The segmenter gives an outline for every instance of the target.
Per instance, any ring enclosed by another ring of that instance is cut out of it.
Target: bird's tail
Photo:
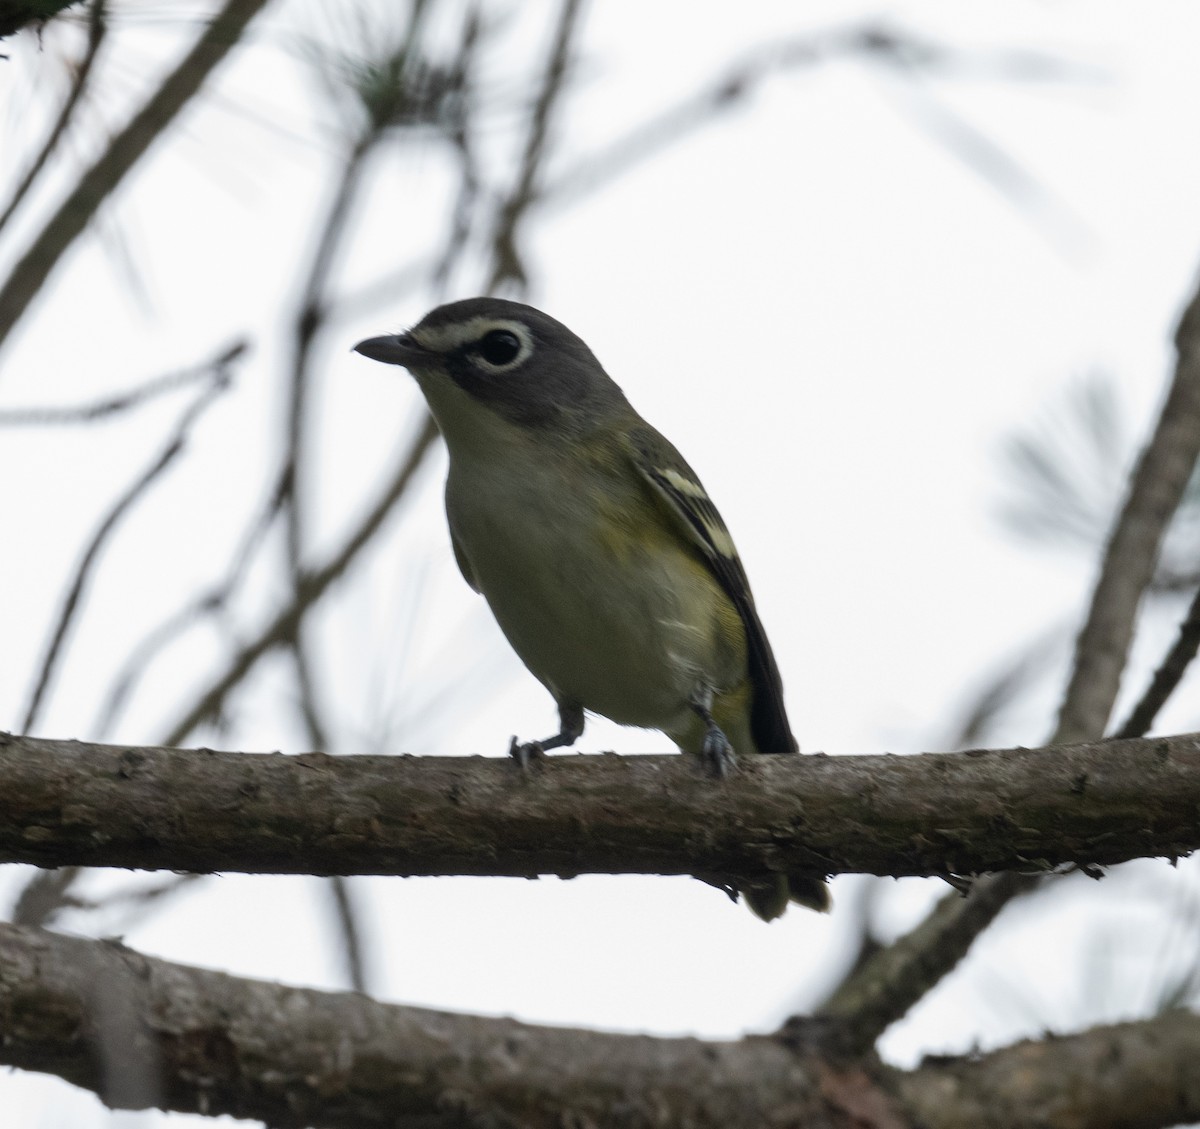
[[[768,922],[782,915],[791,901],[818,912],[828,912],[832,904],[827,883],[822,879],[809,874],[784,875],[780,873],[773,878],[738,887],[739,892],[752,912],[761,919]]]

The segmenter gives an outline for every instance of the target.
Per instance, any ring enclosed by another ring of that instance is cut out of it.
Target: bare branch
[[[552,47],[548,57],[540,92],[531,112],[524,151],[516,182],[501,206],[492,236],[493,267],[486,291],[492,294],[504,284],[510,283],[523,291],[527,284],[527,276],[518,247],[518,231],[520,224],[538,198],[544,157],[547,150],[552,111],[556,108],[568,74],[573,41],[579,24],[582,5],[581,0],[565,0],[561,8]]]
[[[1174,379],[1154,430],[1132,479],[1129,495],[1110,537],[1086,622],[1077,640],[1073,673],[1050,746],[1100,738],[1108,721],[1126,660],[1140,599],[1152,579],[1161,544],[1200,454],[1200,290],[1196,291],[1175,336],[1179,354]],[[947,894],[922,924],[855,969],[826,1005],[845,1018],[863,1046],[874,1040],[960,962],[979,933],[986,928],[1009,900],[1032,889],[1037,879],[1016,874],[1004,874],[979,880],[966,899]],[[855,1004],[863,1010],[852,1017]]]
[[[292,598],[251,641],[245,644],[231,660],[225,671],[214,680],[170,729],[164,740],[167,745],[180,744],[199,725],[217,714],[227,695],[236,687],[263,656],[289,641],[294,635],[295,625],[335,581],[339,579],[378,530],[402,497],[438,433],[431,419],[426,417],[419,433],[378,500],[338,553],[323,566],[305,575],[304,582]]]
[[[337,924],[342,941],[342,949],[348,980],[355,991],[365,993],[369,991],[369,981],[366,957],[358,911],[353,896],[349,877],[336,875],[328,878],[326,885],[332,896]]]
[[[221,349],[213,358],[187,368],[155,377],[136,386],[85,404],[0,409],[0,426],[37,426],[92,423],[138,407],[159,396],[212,377],[214,372],[225,368],[243,355],[250,346],[245,339],[240,339]]]
[[[47,222],[0,289],[0,345],[7,338],[64,253],[85,228],[100,207],[157,138],[164,131],[198,91],[207,77],[237,43],[249,22],[268,0],[227,0],[183,60],[173,70],[95,164],[85,172],[76,187]]]
[[[710,779],[696,758],[680,756],[553,756],[526,775],[505,758],[349,756],[230,753],[5,737],[0,744],[0,860],[41,865],[97,865],[212,872],[434,875],[510,875],[624,873],[760,876],[765,872],[870,873],[882,875],[962,875],[1001,870],[1045,871],[1071,863],[1107,865],[1142,856],[1178,857],[1200,847],[1200,736],[1190,736],[917,756],[750,757],[728,782]]]
[[[973,942],[1015,895],[1027,889],[1028,878],[1018,874],[1004,874],[990,881],[979,882],[967,897],[947,893],[916,928],[867,957],[842,983],[820,1008],[818,1014],[843,1024],[845,1046],[860,1054],[868,1050],[883,1031],[904,1014],[955,968]]]
[[[504,1125],[538,1129],[616,1124],[631,1129],[684,1125],[697,1129],[842,1129],[851,1124],[893,1129],[918,1123],[928,1129],[1079,1129],[1158,1129],[1200,1117],[1200,1017],[1184,1012],[1021,1044],[984,1055],[938,1059],[907,1073],[825,1051],[820,1025],[793,1025],[785,1038],[748,1037],[736,1042],[610,1034],[378,1003],[360,994],[323,992],[242,978],[147,957],[122,946],[0,924],[0,1015],[6,1020],[0,1062],[53,1074],[98,1093],[109,1105],[260,1119],[279,1129],[316,1125],[329,1129],[451,1129]],[[159,1067],[159,1095],[113,1087],[100,1044],[112,1028],[102,1004],[119,999],[125,1027]]]
[[[1175,642],[1155,674],[1150,685],[1126,721],[1118,730],[1116,736],[1123,738],[1143,736],[1151,727],[1158,712],[1179,684],[1188,667],[1200,648],[1200,592],[1198,590],[1180,627]]]
[[[928,1062],[912,1073],[891,1075],[913,1118],[924,1129],[1016,1129],[1023,1126],[1051,1129],[1158,1129],[1200,1119],[1200,1015],[1176,1010],[1152,1020],[1097,1027],[1076,1035],[1023,1042],[983,1056]]]
[[[211,384],[194,401],[182,415],[171,437],[159,454],[116,502],[100,524],[85,550],[63,602],[59,617],[42,662],[25,712],[22,728],[26,732],[35,726],[79,604],[100,553],[120,521],[184,450],[191,427],[212,402],[230,386],[231,378],[227,363],[222,358],[211,371]]]
[[[1192,298],[1175,335],[1178,357],[1174,378],[1156,426],[1133,475],[1126,501],[1109,540],[1087,620],[1077,640],[1075,663],[1054,738],[1057,743],[1098,738],[1107,724],[1126,662],[1139,604],[1152,578],[1165,533],[1200,456],[1200,290]]]

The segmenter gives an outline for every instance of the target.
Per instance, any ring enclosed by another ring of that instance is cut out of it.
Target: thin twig
[[[210,615],[216,615],[227,608],[279,514],[278,504],[274,500],[266,506],[244,536],[222,581],[213,588],[197,597],[152,630],[132,649],[113,682],[107,698],[92,729],[100,739],[108,735],[142,675],[156,655],[193,624]]]
[[[977,936],[989,925],[1014,896],[1026,889],[1029,878],[1010,872],[976,884],[967,897],[947,893],[919,925],[856,966],[820,1008],[817,1015],[845,1023],[846,1045],[864,1052],[884,1031],[938,984],[958,964]]]
[[[307,274],[295,322],[293,352],[286,413],[286,443],[284,463],[280,473],[281,493],[287,531],[288,557],[293,579],[297,579],[303,566],[303,506],[299,480],[308,401],[310,362],[312,346],[323,323],[323,297],[333,259],[350,216],[351,205],[361,183],[364,163],[379,135],[374,133],[353,148],[343,169]]]
[[[439,292],[445,289],[454,263],[466,245],[471,231],[471,224],[482,189],[482,181],[476,157],[470,125],[472,89],[471,80],[474,73],[483,24],[477,2],[469,10],[466,16],[457,58],[450,69],[450,81],[459,90],[459,97],[453,108],[449,137],[458,159],[459,171],[459,187],[445,249],[434,267],[431,280],[434,290]]]
[[[229,692],[238,685],[263,656],[289,641],[294,632],[294,626],[336,580],[340,578],[391,513],[403,495],[438,433],[431,419],[426,416],[419,433],[376,503],[339,552],[321,568],[307,574],[301,587],[253,640],[244,645],[232,659],[227,667],[169,729],[163,739],[165,745],[179,745],[197,726],[217,713]]]
[[[344,876],[333,875],[328,878],[327,887],[332,895],[336,920],[342,941],[347,975],[353,990],[362,993],[369,993],[369,982],[361,925],[352,894],[350,879]]]
[[[218,364],[212,371],[212,383],[195,400],[182,415],[170,439],[158,455],[117,501],[95,531],[77,568],[75,577],[68,590],[22,721],[22,732],[28,732],[37,723],[43,703],[80,601],[101,551],[124,516],[184,450],[190,429],[202,413],[230,386],[231,376],[227,364]]]
[[[1200,646],[1200,591],[1197,592],[1179,629],[1178,635],[1171,649],[1153,676],[1152,682],[1123,725],[1119,727],[1115,736],[1122,738],[1143,736],[1149,731],[1158,712],[1179,684]]]
[[[538,183],[547,146],[551,114],[556,107],[568,73],[573,40],[577,30],[582,4],[581,0],[566,0],[561,9],[539,96],[534,103],[517,180],[501,207],[492,236],[493,267],[487,286],[487,293],[494,293],[502,284],[513,283],[522,291],[527,284],[527,277],[517,245],[519,225],[538,196]]]
[[[1127,659],[1141,598],[1150,584],[1168,526],[1177,509],[1200,454],[1200,291],[1196,292],[1185,311],[1175,337],[1178,356],[1175,375],[1154,431],[1132,476],[1129,493],[1109,540],[1087,620],[1077,640],[1075,662],[1053,741],[1063,743],[1092,739],[1104,733]]]
[[[237,44],[250,20],[265,6],[267,0],[227,0],[182,61],[173,70],[124,129],[113,140],[102,157],[84,173],[74,189],[50,218],[0,288],[0,342],[1,346],[71,244],[82,233],[99,208],[159,136],[199,90],[206,78]]]
[[[1028,52],[981,53],[951,49],[914,33],[873,22],[824,29],[748,52],[719,76],[676,105],[634,129],[614,143],[578,162],[546,187],[542,199],[558,207],[576,202],[699,128],[742,105],[775,75],[804,67],[813,67],[842,58],[864,57],[882,62],[911,78],[974,75],[1014,79],[1095,81],[1105,75],[1054,57]],[[1014,203],[1046,206],[1054,200],[1011,157],[957,118],[957,132],[943,127],[937,131],[942,142],[975,171],[986,174]],[[986,160],[980,160],[980,150],[986,150]]]
[[[66,99],[42,147],[18,185],[14,189],[9,202],[0,215],[0,232],[20,205],[65,134],[84,93],[93,70],[93,65],[107,30],[106,14],[107,0],[92,0],[88,26],[88,41],[83,55],[75,69],[75,75]]]
[[[212,377],[213,372],[230,364],[246,352],[249,346],[245,338],[225,347],[212,358],[176,372],[161,375],[133,387],[87,404],[0,409],[0,426],[43,426],[95,422],[138,407],[159,396]]]

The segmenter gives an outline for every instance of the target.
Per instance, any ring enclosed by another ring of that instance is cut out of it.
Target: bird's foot
[[[532,762],[546,757],[545,750],[542,741],[519,742],[516,736],[512,736],[507,754],[515,760],[523,772],[527,772]]]
[[[723,731],[710,718],[701,747],[701,755],[714,776],[724,780],[736,767],[737,759],[733,748]]]

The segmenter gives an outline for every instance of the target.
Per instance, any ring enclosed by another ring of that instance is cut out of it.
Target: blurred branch
[[[108,734],[129,698],[138,680],[157,654],[191,626],[207,615],[216,615],[226,609],[278,515],[278,504],[267,505],[245,534],[222,581],[185,605],[146,635],[127,657],[112,685],[101,712],[92,730],[101,738]]]
[[[492,269],[486,288],[486,293],[493,294],[504,284],[512,282],[520,292],[527,288],[528,278],[517,244],[519,226],[540,195],[539,181],[547,148],[551,113],[556,108],[568,74],[572,44],[578,28],[582,6],[581,0],[564,0],[542,80],[542,87],[531,112],[524,150],[515,184],[500,207],[491,239]]]
[[[147,957],[122,945],[0,925],[0,1014],[9,1017],[0,1062],[55,1074],[121,1108],[142,1108],[154,1102],[166,1110],[259,1119],[278,1129],[318,1124],[329,1129],[461,1129],[465,1126],[520,1125],[535,1129],[612,1124],[615,1110],[624,1129],[658,1129],[667,1124],[703,1129],[843,1129],[847,1126],[1006,1129],[1158,1129],[1200,1117],[1195,1063],[1200,1055],[1200,1017],[1183,1011],[961,1057],[941,1057],[908,1072],[887,1068],[870,1058],[848,1058],[824,1048],[818,1029],[796,1027],[786,1040],[751,1036],[732,1042],[605,1033],[379,1003],[360,994],[323,992],[243,978]],[[96,984],[105,984],[105,999],[121,1000],[123,1018],[161,1071],[159,1096],[107,1089],[98,1040],[109,1032]]]
[[[225,669],[170,728],[164,739],[164,744],[175,745],[185,740],[197,726],[217,714],[228,695],[265,654],[286,643],[293,637],[296,623],[346,570],[384,522],[404,495],[411,480],[437,435],[437,429],[427,416],[419,433],[377,501],[356,531],[349,537],[341,550],[322,567],[305,574],[302,584],[289,601],[257,635],[234,655]]]
[[[60,867],[38,871],[19,893],[12,912],[12,922],[17,925],[42,926],[52,921],[57,913],[64,908],[73,908],[78,903],[69,890],[80,871],[80,867]]]
[[[1066,629],[1060,625],[1033,641],[1016,658],[1011,660],[978,691],[948,737],[938,746],[950,750],[968,749],[988,744],[987,736],[1036,679],[1045,672],[1051,661],[1059,653]]]
[[[342,942],[342,953],[349,982],[354,991],[365,993],[369,992],[369,979],[367,971],[366,952],[357,908],[353,899],[350,879],[346,876],[335,875],[328,877],[326,885],[332,897],[337,925]]]
[[[116,502],[100,524],[86,548],[64,599],[57,623],[45,654],[22,721],[22,730],[27,732],[37,724],[45,694],[48,690],[81,598],[102,549],[121,520],[185,449],[189,432],[196,421],[215,400],[229,388],[232,380],[228,364],[242,352],[241,347],[226,352],[209,366],[210,383],[181,416],[171,437],[160,453]]]
[[[905,112],[921,129],[955,157],[981,180],[990,185],[1046,234],[1053,236],[1065,251],[1077,251],[1094,239],[1094,234],[1083,222],[1067,201],[1046,187],[1017,159],[944,101],[936,97],[924,75],[914,72],[906,65],[900,65],[897,74],[902,80],[899,89],[907,95]],[[896,99],[888,98],[885,103],[895,109],[901,108]]]
[[[1200,592],[1198,590],[1181,625],[1175,642],[1155,674],[1150,685],[1124,724],[1118,729],[1116,736],[1121,738],[1140,737],[1149,731],[1158,712],[1179,684],[1200,646]]]
[[[470,117],[472,82],[482,37],[483,23],[478,2],[471,5],[465,17],[463,34],[460,40],[458,54],[451,70],[459,97],[448,122],[447,135],[456,155],[459,171],[459,186],[445,248],[433,269],[431,278],[432,290],[442,292],[448,283],[453,265],[467,244],[482,189],[482,178],[475,154]]]
[[[691,96],[560,175],[544,192],[545,201],[559,205],[572,203],[711,121],[717,115],[740,107],[772,76],[803,67],[813,67],[840,58],[859,57],[882,62],[913,85],[918,78],[937,76],[1001,78],[1007,80],[1097,81],[1101,73],[1048,55],[1027,51],[969,52],[944,46],[916,33],[891,27],[879,20],[822,30],[754,50]],[[977,130],[936,102],[924,87],[917,110],[926,129],[963,162],[1022,207],[1036,205],[1049,215],[1078,221],[1006,153]]]
[[[1178,357],[1174,377],[1155,429],[1132,476],[1128,495],[1109,540],[1088,618],[1078,638],[1074,668],[1053,740],[1057,743],[1094,739],[1104,731],[1119,688],[1140,602],[1152,578],[1164,536],[1200,457],[1200,291],[1196,292],[1183,314],[1175,338]]]
[[[913,1123],[925,1129],[1022,1129],[1159,1129],[1200,1119],[1200,1077],[1194,1067],[1200,1056],[1200,1015],[1175,1010],[1154,1019],[1096,1027],[1078,1034],[1025,1041],[990,1053],[928,1060],[913,1072],[891,1072],[899,1096],[908,1109]]]
[[[38,865],[95,865],[212,872],[351,874],[502,875],[633,873],[758,876],[771,871],[951,876],[1012,869],[1044,873],[1067,864],[1108,865],[1144,856],[1178,857],[1200,847],[1200,734],[1175,737],[1000,750],[895,756],[749,758],[732,779],[716,784],[693,757],[677,756],[552,756],[525,775],[504,757],[355,756],[252,754],[69,742],[10,736],[0,738],[0,860]]]
[[[53,406],[0,409],[0,426],[40,426],[95,422],[137,407],[158,396],[213,377],[214,372],[225,368],[243,355],[250,346],[244,338],[225,347],[213,357],[188,368],[156,377],[130,389],[83,405]]]
[[[842,1027],[845,1046],[863,1054],[890,1025],[905,1014],[955,968],[973,942],[1013,897],[1028,890],[1028,879],[1017,873],[1006,873],[991,881],[978,882],[967,896],[947,893],[917,927],[856,965],[818,1011],[817,1015],[837,1022]]]
[[[88,25],[88,41],[83,55],[75,68],[75,76],[63,105],[40,150],[31,163],[25,175],[14,189],[9,202],[0,215],[0,232],[20,205],[63,137],[86,88],[99,50],[107,31],[107,0],[92,0]]]
[[[43,228],[0,288],[0,346],[39,292],[60,258],[85,228],[107,197],[111,194],[159,136],[199,90],[205,79],[237,44],[250,20],[265,6],[267,0],[227,0],[183,60],[173,70],[96,163],[84,173],[79,182]]]
[[[1152,577],[1161,544],[1200,455],[1200,294],[1197,290],[1183,316],[1176,337],[1178,359],[1173,380],[1152,435],[1133,474],[1127,499],[1110,536],[1086,622],[1077,639],[1073,671],[1050,747],[1101,737],[1108,722],[1128,653],[1139,603]],[[949,894],[941,900],[926,921],[855,970],[833,994],[827,1007],[842,1020],[849,1039],[862,1048],[870,1045],[959,963],[975,939],[1011,899],[1032,889],[1038,880],[1016,874],[1004,874],[980,879],[965,899]]]
[[[1119,401],[1111,374],[1094,370],[1071,380],[1059,396],[1005,443],[1002,455],[1016,492],[1001,511],[1005,522],[1016,532],[1030,538],[1068,542],[1094,553],[1101,545],[1117,503],[1126,486],[1134,445],[1123,424],[1129,415]]]

